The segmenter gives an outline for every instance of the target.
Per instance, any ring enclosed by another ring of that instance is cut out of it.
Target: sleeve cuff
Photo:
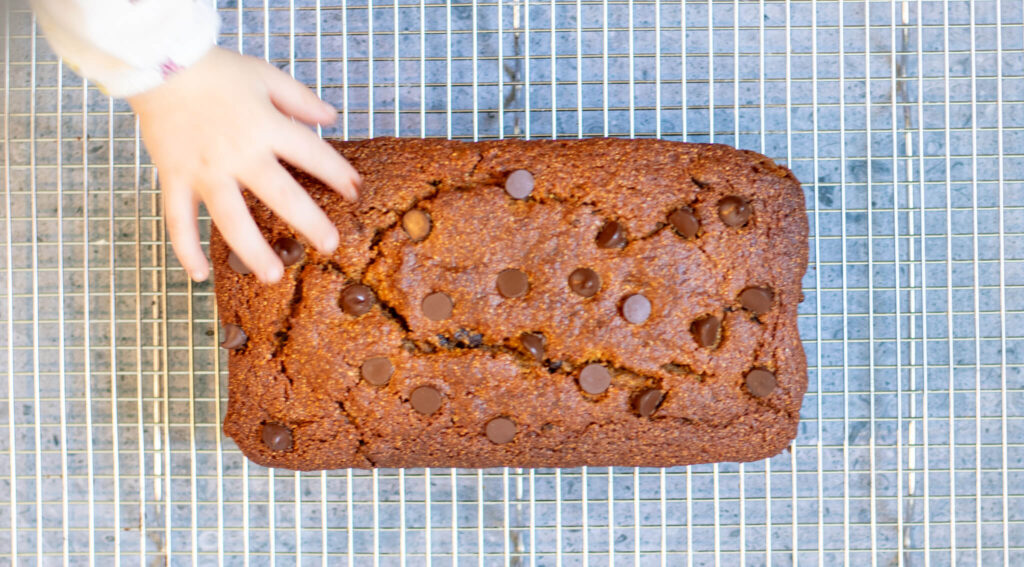
[[[179,33],[173,33],[163,38],[163,46],[144,61],[134,61],[132,65],[93,78],[108,95],[119,98],[129,97],[152,89],[160,85],[173,75],[193,65],[215,46],[219,27],[219,17],[214,9],[196,5],[191,21],[179,27]]]

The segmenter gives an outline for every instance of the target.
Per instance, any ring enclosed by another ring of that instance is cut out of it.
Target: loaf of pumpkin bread
[[[806,380],[806,363],[797,328],[797,312],[807,260],[808,228],[801,187],[790,171],[759,154],[723,146],[651,140],[497,141],[473,143],[439,140],[381,138],[357,142],[332,142],[363,176],[361,199],[351,204],[306,174],[294,173],[340,230],[341,246],[330,256],[320,254],[250,194],[245,194],[253,216],[286,265],[284,279],[273,285],[260,284],[214,229],[211,244],[223,347],[229,350],[229,402],[223,430],[253,462],[267,466],[302,470],[384,467],[484,467],[665,466],[762,459],[780,453],[795,437]]]

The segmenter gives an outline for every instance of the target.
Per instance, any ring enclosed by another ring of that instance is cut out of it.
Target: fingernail
[[[325,115],[325,119],[323,124],[331,124],[336,120],[338,113],[337,109],[332,105],[326,102],[323,102],[323,106]]]
[[[283,268],[279,266],[275,266],[268,269],[264,272],[264,280],[268,283],[275,283],[280,280],[283,275]]]
[[[339,237],[337,233],[332,233],[325,238],[321,243],[320,248],[324,253],[332,253],[337,249],[339,242]]]
[[[190,275],[194,281],[198,282],[202,282],[206,280],[209,276],[209,271],[210,269],[209,264],[207,264],[201,267],[200,267],[193,271]]]

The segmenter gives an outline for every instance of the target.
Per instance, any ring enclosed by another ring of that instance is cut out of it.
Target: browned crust
[[[245,348],[230,355],[229,405],[223,429],[250,459],[262,465],[305,470],[353,467],[475,467],[666,466],[722,461],[753,461],[777,454],[794,439],[806,380],[806,363],[797,328],[797,311],[807,259],[807,223],[801,187],[789,170],[756,153],[720,146],[651,140],[507,141],[467,143],[437,140],[383,138],[334,144],[364,177],[361,201],[351,205],[300,172],[299,179],[340,228],[342,246],[328,258],[307,247],[304,260],[288,268],[282,282],[268,287],[227,267],[227,245],[215,229],[210,240],[221,322],[240,325],[250,338]],[[367,314],[355,319],[340,310],[339,291],[355,281],[371,286],[381,301]],[[598,360],[614,368],[612,387],[599,397],[582,393],[574,380],[580,366]],[[697,347],[689,331],[691,321],[710,312],[724,318],[723,341],[715,351]],[[755,213],[743,229],[728,228],[718,219],[715,203],[730,194],[750,200]],[[771,285],[777,297],[773,310],[757,319],[739,307],[737,295],[749,285]],[[695,208],[703,233],[696,241],[685,241],[664,225],[668,213],[683,205]],[[531,287],[524,298],[503,299],[495,288],[495,274],[512,266],[528,273]],[[377,388],[359,379],[360,362],[372,356],[390,356],[396,371],[387,386]],[[569,292],[564,280],[576,267],[591,267],[602,276],[603,288],[588,300]],[[431,291],[445,291],[456,301],[452,319],[434,323],[421,315],[418,302]],[[654,305],[652,317],[642,326],[628,324],[617,312],[622,297],[643,292]],[[743,374],[756,365],[774,370],[779,386],[768,398],[753,398],[743,386]],[[294,448],[288,452],[270,452],[259,439],[263,422],[281,422],[294,428]],[[401,214],[416,206],[430,213],[434,229],[425,241],[413,244],[401,228]],[[446,396],[440,411],[429,417],[414,412],[407,401],[412,388],[430,384]],[[515,169],[530,169],[537,183],[529,199],[515,202],[503,193],[504,178]],[[516,338],[525,330],[545,334],[548,357],[562,366],[549,368],[524,355]],[[597,249],[593,238],[607,218],[624,224],[631,242],[623,249]],[[297,235],[248,194],[251,210],[267,239]],[[486,422],[497,416],[510,416],[519,428],[513,443],[494,445],[483,435]],[[649,386],[667,391],[664,403],[650,419],[632,411],[632,397]]]

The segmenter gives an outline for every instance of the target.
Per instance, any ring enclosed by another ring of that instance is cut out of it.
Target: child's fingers
[[[282,119],[275,129],[274,152],[284,160],[316,177],[349,200],[355,200],[361,180],[357,171],[326,142],[321,139],[313,132],[306,128]]]
[[[268,157],[264,165],[254,167],[239,178],[251,190],[273,211],[306,237],[321,253],[329,254],[335,250],[339,241],[339,236],[335,226],[309,195],[276,160]]]
[[[282,262],[267,243],[258,227],[248,212],[246,204],[236,184],[232,181],[225,179],[215,184],[208,185],[204,192],[204,200],[213,220],[230,247],[244,264],[264,283],[273,283],[279,280],[283,274]]]
[[[311,125],[315,124],[328,125],[333,123],[337,117],[337,111],[334,107],[318,98],[314,92],[284,72],[269,64],[259,65],[271,99],[275,106],[283,113]]]
[[[162,195],[167,228],[175,254],[191,278],[196,281],[204,281],[209,276],[209,264],[201,247],[197,220],[198,210],[198,202],[190,188],[176,185],[178,182],[164,183]]]

